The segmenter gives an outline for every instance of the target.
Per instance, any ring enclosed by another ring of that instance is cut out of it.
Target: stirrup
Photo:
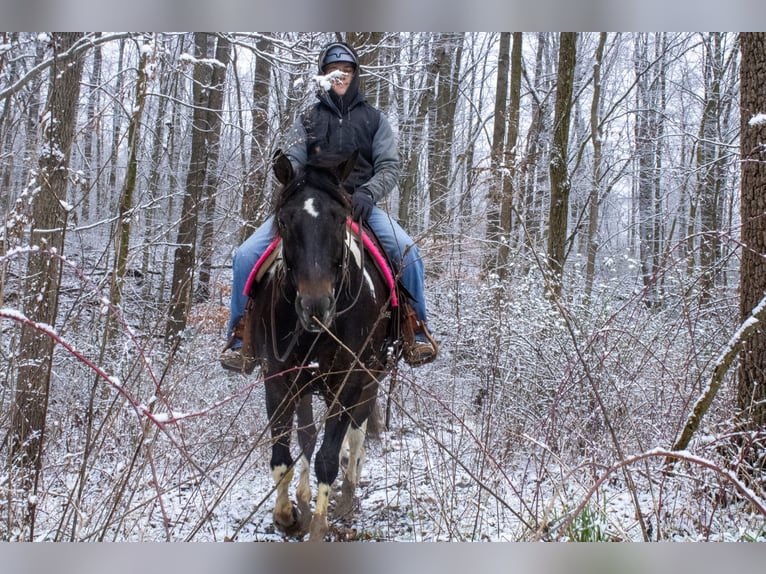
[[[225,369],[237,373],[249,375],[254,371],[257,363],[254,357],[243,354],[244,344],[234,349],[234,344],[238,339],[235,332],[229,339],[219,356],[219,364]]]
[[[438,345],[436,341],[422,322],[418,322],[418,329],[413,334],[411,341],[405,341],[403,348],[403,356],[405,360],[411,367],[420,366],[434,361],[438,355]],[[417,336],[422,334],[426,341],[419,341]]]

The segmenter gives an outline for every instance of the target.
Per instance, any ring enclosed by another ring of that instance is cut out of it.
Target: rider
[[[438,350],[428,330],[424,286],[424,267],[417,246],[401,226],[375,205],[397,186],[400,175],[400,168],[396,140],[386,116],[368,103],[359,88],[359,73],[358,58],[353,48],[342,42],[334,42],[327,45],[318,57],[319,72],[331,81],[329,90],[320,89],[317,102],[298,118],[287,135],[285,153],[297,170],[318,154],[327,151],[349,155],[357,148],[359,153],[355,168],[344,184],[351,197],[353,219],[366,221],[380,241],[389,259],[397,268],[403,285],[411,297],[410,303],[418,319],[414,343],[405,347],[405,360],[412,365],[420,365],[435,360]],[[271,216],[238,248],[233,257],[233,286],[230,305],[229,342],[220,357],[222,367],[239,372],[252,370],[252,365],[245,366],[240,350],[241,342],[233,333],[245,310],[247,297],[243,292],[250,271],[273,239],[273,216]]]

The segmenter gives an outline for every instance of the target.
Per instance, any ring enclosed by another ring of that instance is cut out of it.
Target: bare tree
[[[186,327],[188,312],[191,306],[194,269],[196,258],[196,240],[202,195],[205,182],[208,158],[208,135],[210,131],[208,108],[209,89],[212,70],[210,64],[205,61],[207,54],[208,34],[203,32],[195,33],[195,57],[193,77],[193,100],[194,106],[191,156],[189,162],[181,216],[177,237],[177,246],[175,250],[169,314],[165,335],[166,343],[173,345],[179,341],[179,336]]]
[[[111,276],[110,301],[114,307],[119,307],[122,299],[123,282],[126,274],[132,223],[133,200],[136,187],[140,133],[140,126],[142,121],[148,83],[147,73],[148,43],[144,43],[140,50],[135,92],[135,97],[127,133],[128,142],[128,160],[126,174],[120,196],[114,243],[114,268]],[[111,321],[108,330],[108,340],[113,340],[116,324]]]
[[[55,62],[52,67],[39,156],[38,189],[32,201],[31,244],[37,248],[29,255],[25,289],[24,312],[30,323],[22,325],[15,394],[11,409],[10,452],[13,465],[23,470],[20,487],[28,494],[26,521],[30,541],[34,536],[35,514],[34,495],[39,484],[54,344],[44,326],[55,327],[58,308],[61,266],[59,257],[63,250],[68,208],[66,201],[69,178],[69,160],[74,139],[82,66],[80,57],[67,62]],[[83,33],[54,33],[51,39],[54,61],[60,53],[69,49],[82,37]]]
[[[501,32],[499,42],[493,128],[490,159],[490,179],[488,187],[487,229],[486,236],[490,246],[485,261],[485,268],[499,267],[497,259],[500,242],[509,240],[503,233],[500,214],[502,201],[503,183],[506,177],[504,160],[506,147],[505,141],[507,126],[508,89],[510,62],[511,32]]]
[[[727,113],[725,102],[725,76],[732,63],[736,50],[732,50],[728,56],[725,51],[724,34],[719,32],[703,34],[704,58],[704,105],[701,117],[697,146],[697,201],[699,206],[700,226],[700,296],[703,303],[710,299],[720,264],[721,243],[719,237],[722,221],[725,178],[726,143],[722,141],[722,131]]]
[[[221,134],[223,122],[223,107],[226,73],[229,63],[231,48],[231,43],[225,35],[218,35],[215,53],[215,64],[212,71],[207,110],[208,118],[207,122],[209,131],[207,137],[208,164],[206,170],[206,178],[204,187],[202,212],[204,217],[200,250],[200,269],[197,287],[197,296],[202,300],[207,300],[210,295],[210,286],[215,225],[216,196],[219,184],[219,162],[221,146]]]
[[[240,231],[240,241],[244,242],[264,219],[267,209],[265,198],[268,167],[271,155],[271,146],[268,121],[272,66],[270,57],[271,41],[267,35],[258,39],[255,46],[256,52],[255,72],[253,84],[252,122],[250,132],[250,151],[248,171],[241,206],[242,227]]]
[[[663,52],[656,64],[650,61],[649,50],[650,34],[638,34],[635,41],[635,64],[637,80],[636,105],[637,109],[635,127],[638,168],[637,186],[639,255],[641,263],[641,273],[646,292],[645,303],[651,307],[657,305],[660,299],[657,276],[662,248],[661,215],[661,204],[658,200],[661,157],[661,136],[664,92],[665,58]]]
[[[537,46],[535,54],[534,75],[533,79],[528,87],[531,100],[530,109],[530,124],[526,136],[525,152],[520,165],[520,173],[523,201],[519,206],[522,212],[523,226],[524,230],[523,237],[529,249],[536,250],[542,234],[544,218],[543,209],[547,195],[544,191],[548,189],[548,171],[545,166],[549,153],[549,147],[551,123],[551,108],[549,98],[553,84],[553,73],[550,53],[552,49],[550,40],[551,34],[540,32],[537,36]]]
[[[514,32],[511,59],[511,68],[507,139],[504,154],[504,162],[507,173],[503,180],[503,185],[500,215],[500,222],[501,228],[507,240],[500,244],[498,255],[498,265],[501,279],[507,275],[507,266],[510,254],[513,224],[513,213],[520,194],[520,187],[517,182],[517,146],[519,137],[521,102],[522,41],[523,36],[521,32]]]
[[[123,69],[125,54],[125,39],[120,39],[118,53],[118,66],[115,89],[112,95],[112,132],[109,167],[106,193],[102,186],[97,186],[97,195],[98,217],[102,216],[109,211],[110,206],[113,205],[111,199],[116,192],[117,184],[117,171],[121,138],[121,128],[125,110],[122,105],[124,77]]]
[[[402,175],[398,213],[400,223],[406,228],[413,228],[417,222],[411,215],[412,206],[417,195],[422,154],[426,145],[426,127],[428,112],[431,106],[435,84],[441,60],[444,56],[444,49],[437,48],[432,55],[423,73],[422,86],[412,87],[414,98],[408,109],[405,105],[404,99],[400,97],[400,131],[399,138],[400,152],[402,159]],[[410,74],[402,78],[402,82],[411,83],[416,81]]]
[[[602,152],[603,144],[602,140],[600,111],[601,107],[601,69],[607,37],[607,33],[603,32],[599,35],[599,39],[595,54],[595,59],[593,69],[593,93],[590,112],[590,133],[593,149],[593,162],[591,188],[588,201],[587,257],[585,279],[585,297],[590,299],[595,273],[596,256],[598,248],[597,237],[599,208],[602,184]]]
[[[444,235],[444,225],[447,213],[452,159],[452,141],[455,129],[455,112],[458,98],[464,33],[446,33],[440,35],[435,44],[437,52],[443,53],[439,63],[436,97],[432,102],[431,119],[431,137],[429,151],[429,179],[430,221],[437,235]]]
[[[561,295],[563,270],[565,259],[565,245],[567,236],[570,187],[571,183],[568,168],[568,144],[576,61],[576,53],[577,33],[561,33],[560,40],[553,137],[550,166],[551,196],[549,214],[548,265],[551,275],[550,290],[556,296]]]
[[[84,144],[83,157],[85,177],[83,195],[80,212],[84,221],[88,221],[90,217],[90,198],[92,190],[98,179],[98,172],[97,168],[99,157],[97,152],[100,146],[98,123],[96,119],[96,112],[99,106],[101,94],[102,61],[103,63],[102,49],[100,45],[95,45],[93,51],[93,59],[89,82],[90,86],[88,97],[86,128],[84,134]],[[100,33],[96,33],[94,37],[99,38]]]

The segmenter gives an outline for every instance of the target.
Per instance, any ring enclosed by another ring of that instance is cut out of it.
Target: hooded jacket
[[[385,115],[368,103],[365,97],[359,89],[359,67],[345,95],[341,98],[331,91],[321,90],[317,95],[318,101],[299,116],[288,133],[285,145],[285,153],[296,169],[302,167],[315,156],[325,151],[348,156],[356,149],[360,151],[354,170],[344,183],[349,194],[360,188],[365,188],[371,193],[375,202],[385,198],[398,184],[400,173],[400,165],[396,139]]]

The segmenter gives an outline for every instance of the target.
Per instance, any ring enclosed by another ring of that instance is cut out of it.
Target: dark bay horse
[[[392,306],[395,296],[384,275],[361,246],[360,236],[349,230],[350,201],[341,184],[353,168],[356,155],[346,160],[330,156],[295,173],[288,158],[279,152],[274,157],[274,173],[281,184],[275,211],[275,230],[280,240],[281,258],[264,277],[251,285],[249,294],[252,299],[249,329],[255,356],[261,361],[272,440],[271,472],[278,488],[273,520],[276,526],[290,536],[303,537],[308,530],[311,540],[323,540],[329,529],[328,514],[332,485],[340,470],[339,456],[345,438],[350,450],[336,513],[350,510],[363,459],[366,422],[373,410],[380,380],[385,376],[393,341]],[[312,516],[309,468],[318,434],[312,411],[312,393],[322,396],[327,408],[322,441],[314,462],[318,490]],[[296,493],[297,507],[291,502],[288,491],[293,475],[294,461],[289,448],[294,416],[298,419],[297,435],[301,451],[301,469]]]

